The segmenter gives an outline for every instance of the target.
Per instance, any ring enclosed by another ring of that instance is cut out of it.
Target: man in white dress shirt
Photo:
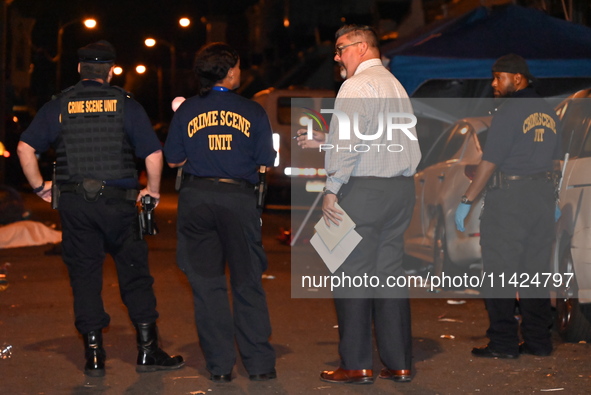
[[[337,370],[321,372],[321,380],[336,383],[373,384],[372,322],[375,330],[380,357],[385,366],[378,377],[400,382],[411,381],[411,327],[408,289],[389,287],[385,280],[391,276],[402,276],[403,234],[410,221],[415,200],[413,176],[421,156],[414,126],[416,122],[407,93],[400,83],[382,64],[375,31],[368,26],[348,25],[337,30],[335,60],[346,72],[346,79],[338,93],[327,139],[320,147],[326,152],[325,167],[328,175],[322,205],[323,217],[329,226],[336,226],[344,213],[335,206],[336,202],[356,223],[356,231],[364,238],[334,275],[351,277],[352,285],[334,289],[334,299],[338,320],[340,365]],[[365,277],[364,287],[354,286]]]

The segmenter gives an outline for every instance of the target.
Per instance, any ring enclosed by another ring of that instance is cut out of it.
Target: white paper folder
[[[344,212],[342,221],[338,225],[331,223],[329,228],[322,217],[316,224],[314,228],[330,251],[332,251],[339,242],[346,236],[349,231],[355,227],[355,224],[343,209],[336,203],[334,207]]]
[[[311,238],[310,242],[322,259],[330,271],[334,273],[342,264],[363,238],[354,230],[355,224],[345,212],[342,219],[338,226],[332,223],[329,228],[322,217],[315,227],[317,233]],[[344,212],[336,203],[334,206]]]

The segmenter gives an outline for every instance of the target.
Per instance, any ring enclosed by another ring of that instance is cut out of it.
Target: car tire
[[[556,314],[555,325],[558,332],[565,342],[570,342],[591,341],[591,324],[585,316],[577,297],[578,293],[578,287],[575,275],[573,276],[568,287],[557,289],[556,296]],[[559,273],[574,273],[574,269],[570,243],[568,243],[565,247],[561,254],[559,265]],[[585,305],[586,311],[589,306]]]

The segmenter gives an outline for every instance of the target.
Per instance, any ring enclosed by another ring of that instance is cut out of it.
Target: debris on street
[[[4,343],[0,348],[0,359],[7,359],[11,358],[12,354],[12,345],[11,345]]]
[[[8,283],[7,274],[8,268],[10,264],[11,263],[7,262],[0,266],[0,291],[3,291],[7,289],[9,284]]]
[[[449,299],[448,301],[447,299],[447,304],[452,305],[461,305],[466,303],[466,301],[464,300]]]
[[[463,323],[463,321],[461,320],[450,318],[441,318],[437,321],[444,322],[454,322]]]

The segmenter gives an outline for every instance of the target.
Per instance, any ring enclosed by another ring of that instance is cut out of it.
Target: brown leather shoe
[[[410,382],[412,379],[411,374],[411,370],[390,370],[385,368],[380,371],[379,378],[384,379],[392,380],[396,382]]]
[[[334,371],[323,371],[320,376],[320,379],[323,381],[335,383],[341,383],[364,384],[369,384],[373,383],[373,372],[371,369],[355,370],[348,370],[340,368]]]

